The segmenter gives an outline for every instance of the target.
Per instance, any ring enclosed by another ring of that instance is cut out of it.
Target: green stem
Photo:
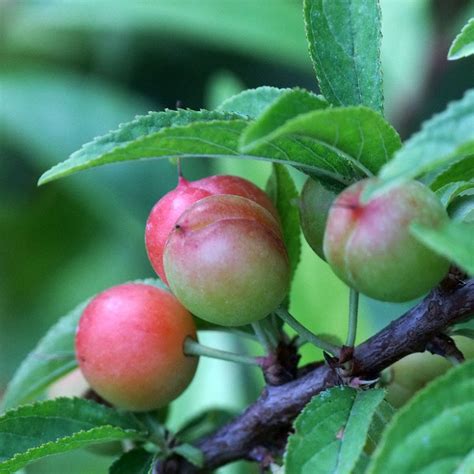
[[[296,320],[286,309],[282,308],[278,308],[274,313],[279,317],[297,332],[301,340],[304,340],[329,353],[336,357],[338,357],[340,351],[340,347],[332,344],[320,338],[310,331]]]
[[[257,358],[221,350],[205,346],[188,337],[185,341],[184,346],[184,354],[191,356],[197,356],[206,357],[250,365],[255,365],[259,366],[260,362]]]
[[[358,312],[359,294],[355,289],[350,288],[349,303],[349,322],[348,333],[345,345],[349,347],[354,347],[356,336],[357,330]]]
[[[251,324],[256,336],[258,340],[265,350],[266,353],[268,354],[272,352],[274,347],[261,321],[257,321]]]

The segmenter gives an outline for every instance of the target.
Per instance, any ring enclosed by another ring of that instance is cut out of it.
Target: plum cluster
[[[119,407],[135,411],[148,411],[165,405],[178,396],[191,382],[197,366],[197,358],[186,356],[183,350],[186,338],[196,339],[196,327],[191,314],[213,323],[225,326],[238,326],[262,319],[276,308],[286,296],[289,286],[289,263],[278,215],[269,197],[251,182],[235,176],[213,176],[192,182],[179,178],[178,186],[159,200],[150,213],[145,229],[145,243],[150,262],[161,280],[168,284],[171,292],[147,284],[133,283],[113,287],[96,296],[87,306],[81,318],[76,338],[76,354],[81,371],[93,389],[107,401]]]

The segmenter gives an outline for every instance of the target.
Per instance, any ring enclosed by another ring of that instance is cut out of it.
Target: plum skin
[[[146,224],[145,235],[145,244],[148,256],[153,268],[163,282],[167,283],[163,265],[163,252],[166,241],[176,222],[185,210],[200,199],[211,195],[211,193],[203,189],[194,187],[186,180],[180,177],[178,186],[160,199],[155,205],[150,213]]]
[[[249,181],[236,176],[222,175],[215,175],[192,182],[180,177],[176,188],[165,195],[157,202],[151,211],[146,224],[145,235],[145,245],[150,262],[153,268],[162,281],[168,284],[163,264],[163,253],[166,242],[176,222],[183,212],[193,204],[201,199],[212,195],[223,194],[238,195],[252,200],[266,209],[278,220],[278,213],[266,193]]]
[[[289,263],[279,224],[264,208],[246,198],[228,195],[214,195],[201,200],[186,211],[178,221],[166,244],[164,255],[165,270],[172,291],[185,307],[195,315],[209,322],[224,326],[238,326],[254,322],[265,317],[283,301],[289,289]]]
[[[446,211],[434,193],[420,182],[409,181],[392,188],[362,205],[360,200],[361,194],[366,187],[377,181],[375,177],[354,183],[337,197],[330,209],[324,239],[323,247],[326,258],[335,273],[350,286],[372,298],[384,301],[399,302],[408,301],[421,296],[438,283],[448,271],[449,262],[419,242],[410,234],[409,226],[414,222],[438,228],[447,218]]]
[[[181,394],[191,381],[196,370],[198,359],[184,355],[183,347],[186,337],[196,338],[196,328],[192,317],[173,295],[166,291],[150,285],[138,283],[130,283],[113,287],[97,295],[86,307],[79,322],[75,343],[76,355],[81,371],[92,388],[105,400],[118,407],[133,411],[148,411],[164,406]]]
[[[302,230],[306,240],[312,249],[321,259],[325,260],[323,248],[323,242],[327,219],[331,205],[337,196],[336,192],[328,188],[318,181],[312,178],[308,178],[303,186],[300,198],[300,221]]]

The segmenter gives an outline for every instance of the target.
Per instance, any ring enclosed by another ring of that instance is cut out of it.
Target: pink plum
[[[164,406],[181,394],[193,378],[197,365],[197,358],[184,355],[183,347],[186,337],[196,338],[196,328],[192,317],[173,295],[166,291],[150,285],[133,283],[113,287],[97,295],[86,307],[81,317],[76,337],[76,355],[81,371],[92,388],[105,400],[118,407],[135,411],[148,411]]]

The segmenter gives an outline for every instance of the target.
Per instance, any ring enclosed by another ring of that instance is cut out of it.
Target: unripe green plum
[[[145,233],[145,244],[148,256],[153,268],[160,278],[167,284],[167,280],[163,265],[163,254],[165,244],[178,219],[186,209],[201,199],[212,195],[223,194],[235,195],[247,198],[264,207],[278,220],[278,213],[267,194],[249,181],[236,176],[219,175],[208,177],[192,182],[180,177],[176,188],[165,195],[154,206],[148,218]]]
[[[452,367],[452,364],[444,358],[438,355],[434,355],[426,351],[422,353],[414,353],[409,355],[398,361],[389,368],[391,380],[387,388],[386,400],[397,409],[404,404],[428,383],[437,377],[443,374]],[[454,341],[463,354],[466,360],[471,360],[474,356],[474,341],[468,338],[461,336],[454,336]]]
[[[331,205],[337,195],[336,191],[332,190],[313,178],[308,178],[303,186],[300,199],[300,221],[303,233],[308,243],[315,253],[321,258],[325,260],[323,249],[323,242],[327,219]]]
[[[228,195],[217,195],[200,200],[182,215],[167,242],[164,254],[165,271],[172,291],[188,310],[204,320],[224,326],[238,326],[257,321],[273,311],[285,299],[289,286],[289,263],[279,224],[265,208],[246,198]]]
[[[150,285],[135,283],[130,283],[113,287],[96,296],[86,307],[81,317],[76,337],[76,355],[81,371],[93,390],[110,403],[118,407],[134,411],[149,411],[164,406],[181,394],[193,378],[197,365],[197,358],[185,356],[183,350],[184,342],[187,337],[196,338],[196,328],[192,317],[173,295],[166,291]]]
[[[412,236],[409,229],[411,223],[415,222],[431,227],[439,227],[447,218],[446,211],[434,193],[424,185],[416,181],[408,181],[364,203],[359,199],[365,187],[375,182],[375,178],[359,181],[342,192],[334,202],[329,213],[324,239],[324,253],[328,262],[336,274],[351,287],[375,299],[384,301],[401,302],[410,300],[421,296],[439,282],[447,272],[449,263],[446,259],[425,246]]]

